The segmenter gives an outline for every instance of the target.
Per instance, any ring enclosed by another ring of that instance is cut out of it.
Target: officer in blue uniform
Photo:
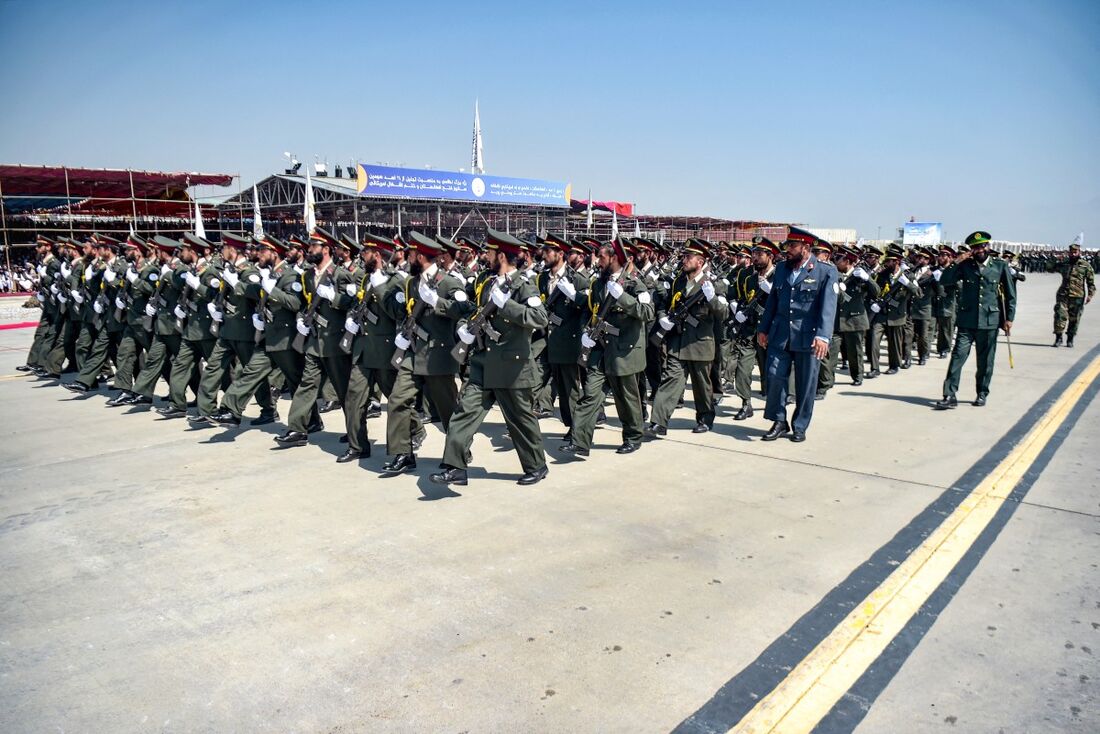
[[[792,441],[803,442],[812,416],[820,363],[827,356],[835,319],[839,278],[835,267],[814,257],[810,251],[819,238],[807,231],[791,227],[786,242],[786,259],[775,268],[771,293],[757,329],[758,343],[766,349],[767,396],[765,417],[774,423],[761,440],[770,441],[789,435]],[[788,424],[785,406],[792,363],[794,367],[796,405],[792,422]]]

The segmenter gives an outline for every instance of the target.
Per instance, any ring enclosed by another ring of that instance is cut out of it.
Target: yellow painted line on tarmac
[[[32,375],[28,373],[18,373],[14,374],[0,376],[0,381],[7,381],[17,379],[25,379]]]
[[[1044,449],[1090,384],[1100,375],[1100,356],[1077,378],[1020,443],[972,492],[942,524],[774,688],[730,731],[747,734],[810,732],[879,656],[961,560]]]

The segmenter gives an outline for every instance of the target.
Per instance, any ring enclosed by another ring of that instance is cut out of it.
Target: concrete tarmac
[[[556,451],[564,427],[556,420],[542,421],[550,463],[549,479],[529,489],[514,484],[521,471],[496,410],[476,440],[469,487],[443,492],[426,480],[442,456],[443,436],[432,424],[415,475],[382,480],[385,416],[368,422],[376,455],[358,464],[337,465],[342,415],[326,413],[327,430],[307,448],[277,450],[271,438],[284,428],[196,429],[148,411],[106,408],[106,392],[83,397],[17,372],[34,329],[0,330],[0,732],[360,732],[660,732],[675,729],[762,655],[937,498],[956,492],[956,483],[1068,372],[1100,342],[1100,319],[1090,305],[1075,350],[1050,348],[1055,276],[1031,275],[1021,288],[1010,371],[1003,336],[988,406],[972,408],[974,357],[966,367],[957,411],[934,412],[948,362],[941,359],[852,387],[845,374],[817,409],[805,443],[761,443],[766,421],[733,422],[737,406],[727,397],[713,432],[694,436],[691,406],[675,412],[668,437],[621,457],[613,407],[588,461],[570,461]],[[836,731],[1100,731],[1096,687],[1100,681],[1100,486],[1095,442],[1100,407],[1087,402],[1000,534],[912,649],[849,715],[822,722]],[[768,692],[741,686],[733,693],[748,700]]]

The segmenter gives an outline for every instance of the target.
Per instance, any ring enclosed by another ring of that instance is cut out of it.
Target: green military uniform
[[[716,295],[715,285],[702,270],[699,277],[689,278],[682,272],[675,278],[670,289],[671,295],[662,301],[656,313],[658,325],[662,328],[673,325],[665,340],[666,356],[659,386],[654,400],[651,421],[656,426],[667,429],[671,414],[682,397],[689,375],[691,383],[696,415],[696,432],[703,432],[713,426],[715,414],[711,375],[711,368],[717,356],[716,324],[722,324],[728,312],[728,303],[725,297]],[[681,320],[673,322],[670,318],[683,303],[689,301],[693,304]],[[705,251],[692,250],[705,255]]]
[[[303,292],[307,307],[314,309],[313,323],[306,340],[302,376],[291,403],[287,426],[292,433],[307,433],[316,415],[316,404],[324,379],[331,381],[338,400],[344,403],[351,369],[350,358],[339,349],[339,342],[343,335],[347,311],[356,298],[348,293],[348,285],[354,286],[350,272],[335,262],[331,262],[323,268],[316,267],[307,269],[302,276]],[[331,300],[318,295],[317,290],[319,286],[330,286],[335,293]],[[296,321],[296,337],[305,327],[300,321]]]
[[[864,356],[863,352],[866,332],[870,327],[870,320],[866,305],[879,297],[881,289],[865,268],[857,266],[840,276],[835,325],[831,341],[829,359],[822,364],[821,373],[826,374],[826,378],[819,378],[818,393],[826,392],[835,385],[835,369],[840,353],[845,357],[853,384],[860,385],[864,377]]]
[[[68,359],[70,365],[75,364],[75,343],[79,324],[74,327],[74,303],[71,290],[75,282],[73,271],[79,267],[79,258],[72,258],[68,260],[62,258],[58,265],[58,270],[50,290],[56,301],[55,330],[53,342],[45,358],[43,367],[49,375],[59,375],[63,370]]]
[[[173,362],[169,378],[169,398],[171,407],[178,411],[187,411],[187,388],[195,382],[195,376],[203,371],[202,363],[210,360],[217,341],[211,331],[213,319],[208,305],[213,302],[221,287],[220,274],[214,264],[200,263],[194,268],[181,264],[171,273],[181,291],[181,297],[172,310],[181,339],[179,349]],[[188,282],[188,274],[199,279],[198,288],[194,288]],[[201,378],[197,392],[201,392]]]
[[[510,289],[505,305],[497,307],[488,321],[501,336],[495,342],[485,334],[471,346],[469,375],[449,424],[442,463],[450,467],[465,470],[472,441],[490,409],[499,404],[524,472],[530,474],[542,471],[546,465],[540,428],[534,413],[533,396],[538,383],[537,373],[533,366],[532,333],[547,326],[548,316],[536,286],[516,270],[504,277]],[[479,310],[489,304],[499,281],[494,278],[478,290],[472,305]]]
[[[934,290],[936,283],[930,267],[925,266],[909,277],[915,279],[920,295],[915,295],[911,298],[910,313],[913,323],[914,333],[914,345],[916,349],[918,358],[918,364],[926,364],[931,350],[934,324],[933,309]],[[910,352],[906,352],[906,359],[910,358]]]
[[[1062,334],[1066,334],[1070,347],[1077,332],[1085,304],[1091,300],[1095,293],[1095,283],[1093,267],[1085,258],[1075,259],[1071,258],[1053,266],[1053,271],[1063,277],[1056,294],[1056,301],[1054,311],[1054,332],[1058,340],[1055,344],[1060,343]]]
[[[883,269],[878,275],[877,282],[880,289],[880,301],[873,304],[872,310],[881,317],[881,321],[874,320],[871,326],[881,323],[887,339],[889,373],[894,373],[901,367],[905,358],[904,352],[906,323],[909,316],[909,303],[911,298],[922,295],[920,289],[914,280],[900,270],[895,274]],[[878,354],[873,356],[873,369],[878,370]]]
[[[143,368],[134,383],[133,392],[148,401],[153,398],[156,385],[165,370],[179,352],[181,337],[176,327],[174,310],[180,295],[180,285],[173,276],[173,264],[164,264],[146,276],[146,282],[155,287],[144,308],[144,313],[153,318],[153,337]],[[164,237],[158,237],[158,246],[165,250],[169,245]]]
[[[939,356],[944,357],[951,350],[955,333],[956,301],[957,284],[942,284],[942,270],[937,268],[933,273],[935,279],[933,303],[933,314],[936,320],[936,348]]]
[[[590,349],[583,395],[578,405],[572,431],[572,446],[584,452],[590,451],[596,423],[602,404],[604,384],[610,385],[621,425],[623,444],[618,451],[626,453],[636,450],[643,437],[642,402],[637,374],[646,368],[647,324],[654,319],[655,309],[651,294],[642,281],[631,273],[622,277],[623,293],[616,301],[608,291],[608,278],[602,275],[594,280],[587,294],[577,294],[578,302],[587,307],[589,325],[595,326],[605,299],[614,299],[607,311],[607,322],[618,330],[618,335],[609,334]]]
[[[766,305],[772,282],[775,266],[769,265],[768,269],[762,273],[752,266],[741,269],[734,283],[734,300],[738,304],[731,323],[731,336],[735,394],[742,402],[742,410],[734,417],[741,421],[751,416],[751,382],[753,366],[757,367],[761,380],[761,392],[766,393],[766,372],[765,368],[766,350],[759,346],[756,337],[756,329]]]
[[[197,403],[199,418],[210,418],[218,412],[218,394],[234,361],[236,365],[230,383],[246,371],[262,370],[265,375],[257,387],[255,397],[264,414],[274,413],[274,405],[266,376],[270,371],[270,363],[262,346],[256,344],[253,319],[260,296],[262,275],[256,265],[240,256],[235,264],[226,263],[226,268],[210,282],[209,291],[220,291],[224,296],[223,311],[217,313],[215,300],[211,305],[215,307],[207,310],[215,321],[222,317],[216,342],[204,368],[200,382]]]
[[[946,267],[940,278],[941,285],[958,284],[957,332],[943,392],[945,399],[954,399],[959,386],[962,368],[969,355],[972,345],[976,345],[978,357],[976,384],[978,398],[983,403],[989,391],[994,367],[998,329],[1003,319],[1009,321],[1014,319],[1016,304],[1015,282],[1006,263],[990,256],[982,265],[972,258]],[[967,238],[967,244],[989,242],[988,233],[978,232]]]
[[[105,264],[97,277],[96,294],[92,304],[94,339],[84,359],[84,363],[76,379],[76,383],[91,388],[95,387],[99,376],[103,370],[110,352],[115,351],[121,339],[125,324],[123,318],[116,318],[116,308],[115,299],[125,279],[127,264],[123,258],[115,256]]]
[[[588,278],[562,263],[556,271],[547,270],[540,274],[538,281],[539,294],[545,305],[548,321],[545,354],[553,390],[557,395],[562,421],[568,430],[572,428],[575,413],[582,396],[582,374],[578,359],[580,355],[580,337],[583,329],[586,310],[576,299],[576,295],[586,291],[589,286]],[[574,295],[570,297],[562,288],[569,288]]]
[[[94,309],[100,293],[103,274],[106,264],[94,255],[85,265],[81,271],[77,293],[74,298],[80,305],[79,310],[81,326],[75,345],[76,366],[79,375],[88,360],[102,327],[101,314],[97,314]]]
[[[129,267],[124,275],[125,284],[116,296],[115,307],[116,313],[121,309],[119,320],[125,322],[116,357],[116,371],[113,383],[115,388],[122,390],[124,395],[133,391],[134,380],[142,355],[151,348],[152,336],[143,326],[146,306],[155,289],[155,276],[159,277],[160,268],[155,259],[151,257],[143,261],[141,269],[137,271],[133,266]]]
[[[59,277],[61,260],[52,253],[47,253],[37,267],[40,279],[40,289],[37,296],[42,308],[42,313],[26,363],[30,367],[41,372],[46,371],[49,353],[57,339],[60,309],[54,290]]]

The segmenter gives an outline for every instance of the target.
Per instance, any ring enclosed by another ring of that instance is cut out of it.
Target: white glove
[[[406,303],[406,297],[403,291],[396,291],[395,298],[398,303]]]
[[[132,267],[126,271],[125,277],[128,282],[133,283],[138,279],[139,275]]]
[[[503,308],[509,299],[509,295],[500,289],[495,287],[494,288],[491,293],[491,298],[498,308]]]
[[[157,313],[155,307],[151,303],[147,303],[145,307],[144,311],[147,316],[154,317]]]
[[[264,291],[269,294],[276,288],[277,284],[276,279],[270,277],[266,277],[262,279],[261,286]]]
[[[223,320],[224,316],[223,312],[218,310],[216,306],[213,302],[207,303],[207,309],[212,318],[219,323]]]
[[[265,323],[263,319],[257,314],[252,314],[251,319],[253,325],[255,330],[263,332],[265,328]]]
[[[865,281],[869,280],[869,275],[865,269],[861,267],[856,267],[853,271],[853,275],[860,279]]]
[[[98,299],[93,302],[93,311],[97,314],[102,314],[104,309],[100,301]]]
[[[908,286],[910,282],[906,275],[902,274],[898,277],[898,282],[903,286]]]
[[[117,280],[118,274],[114,269],[109,267],[104,272],[104,280],[109,284],[113,284]]]
[[[270,277],[271,273],[271,268],[267,267],[258,268],[258,270],[262,279],[266,279]]]
[[[316,294],[320,297],[331,302],[335,301],[336,291],[334,287],[330,285],[321,284],[316,287]]]
[[[223,273],[223,279],[229,284],[231,288],[235,288],[239,281],[239,275],[233,270],[227,268]]]
[[[463,343],[468,345],[473,343],[475,340],[475,336],[468,331],[465,324],[461,324],[456,331],[459,338]]]
[[[186,313],[182,307],[177,304],[173,310],[174,315],[179,319],[185,319]]]
[[[398,333],[395,336],[394,342],[397,349],[403,350],[407,350],[411,346],[411,342],[406,339],[403,334]]]
[[[67,279],[71,274],[71,267],[66,263],[62,263],[60,267],[60,271],[63,277]]]
[[[70,292],[75,302],[79,304],[84,304],[84,298],[82,294],[76,289],[72,289]]]
[[[880,305],[877,303],[873,303],[872,302],[871,307],[872,312],[877,313],[875,314],[880,313],[881,309]]]
[[[903,261],[901,264],[901,268],[902,272],[909,271],[910,267],[909,263]]]
[[[44,303],[46,299],[44,295],[40,293],[39,293],[35,295],[37,299],[40,303]]]
[[[191,272],[187,272],[182,276],[187,285],[193,290],[197,290],[201,287],[201,282],[198,276]]]
[[[350,297],[354,297],[358,294],[358,289],[357,285],[353,283],[350,283],[345,286],[345,293]]]
[[[658,322],[662,330],[666,332],[670,331],[674,328],[675,324],[671,320],[664,316],[663,316],[658,319]]]
[[[60,292],[60,290],[59,286],[55,283],[50,286],[50,291],[53,295],[57,296]]]
[[[165,275],[172,271],[171,263],[166,263],[161,267],[160,271],[162,275]]]
[[[707,302],[712,301],[715,296],[715,288],[713,284],[710,280],[704,280],[701,286],[701,289]]]
[[[43,278],[46,274],[46,267],[43,265],[38,265],[36,269],[38,273]]]
[[[121,309],[126,309],[126,304],[121,297],[116,297],[115,302],[116,308]]]
[[[428,286],[425,282],[421,281],[418,285],[418,292],[422,301],[427,304],[428,307],[434,308],[439,300],[439,296],[437,292]]]
[[[939,282],[942,275],[942,270],[938,269],[937,269],[932,272],[933,278],[938,282]]]
[[[581,340],[582,346],[588,349],[596,348],[596,342],[590,338],[587,333],[582,333]]]
[[[844,292],[845,290],[846,292],[846,285],[844,282],[840,282],[838,285],[840,291]]]
[[[770,294],[772,287],[772,283],[765,279],[758,279],[758,286],[761,291],[766,294]]]
[[[63,293],[58,293],[56,294],[55,294],[62,304],[66,304],[68,300]]]
[[[1017,274],[1017,270],[1015,268],[1011,267],[1009,267],[1009,271],[1012,276],[1014,276]]]
[[[556,285],[557,290],[560,290],[569,300],[573,300],[576,296],[576,287],[565,277],[559,279]]]
[[[378,288],[388,281],[388,277],[382,270],[376,270],[369,276],[369,283],[372,288]]]
[[[345,331],[353,334],[357,334],[360,329],[360,325],[354,318],[349,316],[345,321]]]
[[[606,288],[607,293],[617,301],[623,294],[624,290],[621,284],[616,281],[609,281]]]
[[[735,315],[735,320],[739,323],[743,323],[748,320],[747,314],[743,311],[738,311]]]
[[[304,336],[308,336],[310,332],[310,329],[304,322],[301,318],[298,318],[296,322],[296,328],[299,334]]]
[[[737,301],[729,301],[729,309],[735,314],[737,313],[739,305]]]

